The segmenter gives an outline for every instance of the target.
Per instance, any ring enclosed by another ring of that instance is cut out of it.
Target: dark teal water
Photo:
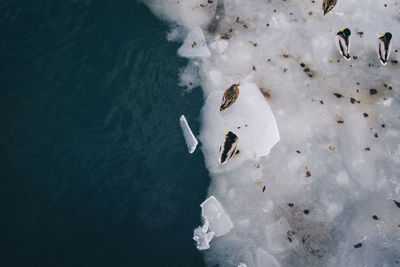
[[[131,0],[110,1],[22,1],[0,0],[0,252],[0,266],[202,266],[204,261],[192,242],[193,228],[200,223],[200,203],[204,200],[209,182],[202,155],[198,149],[192,156],[188,154],[179,125],[179,116],[184,113],[195,132],[199,129],[199,114],[203,96],[199,88],[187,95],[177,84],[179,69],[187,63],[175,54],[179,44],[165,41],[168,26],[160,21],[143,5]]]

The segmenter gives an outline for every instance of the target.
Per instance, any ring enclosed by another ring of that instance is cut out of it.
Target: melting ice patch
[[[339,0],[334,9],[324,16],[321,7],[321,1],[288,1],[240,0],[222,1],[192,0],[188,1],[152,0],[150,6],[156,13],[178,25],[185,33],[185,57],[191,58],[189,67],[198,69],[184,71],[186,81],[192,73],[194,80],[200,80],[205,98],[200,135],[204,156],[212,178],[209,194],[216,197],[234,226],[228,233],[212,240],[211,246],[204,254],[207,265],[236,266],[242,263],[249,266],[397,266],[400,261],[400,210],[395,201],[400,202],[400,118],[400,92],[399,59],[400,41],[399,14],[400,2],[395,0],[377,1]],[[218,147],[226,131],[230,130],[239,136],[239,153],[222,166],[217,165]],[[391,58],[386,66],[382,66],[374,52],[378,47],[379,32],[391,31],[393,44]],[[351,61],[345,61],[333,43],[339,28],[351,28]],[[239,100],[222,113],[218,111],[223,92],[229,85],[240,82]],[[206,41],[192,47],[194,39],[202,40]],[[276,123],[279,133],[271,128]],[[199,53],[194,49],[200,49],[209,53]]]
[[[183,133],[188,149],[189,153],[192,154],[195,150],[197,146],[198,142],[190,128],[186,119],[184,115],[181,115],[180,120],[181,130],[182,128]]]

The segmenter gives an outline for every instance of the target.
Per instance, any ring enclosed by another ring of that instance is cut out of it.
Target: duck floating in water
[[[219,162],[222,166],[224,164],[236,153],[237,149],[238,141],[238,137],[232,132],[227,130],[226,132],[227,132],[221,145],[220,148]]]
[[[349,51],[350,53],[350,42],[349,37],[351,34],[351,33],[350,29],[347,28],[343,30],[342,29],[340,30],[339,31],[336,36],[335,43],[339,51],[343,57],[347,60],[351,59],[350,58]]]
[[[379,59],[382,65],[386,65],[390,55],[392,45],[391,41],[392,37],[392,34],[389,32],[385,32],[387,33],[380,33],[382,36],[378,38],[379,43],[378,52]]]
[[[239,95],[239,84],[234,84],[225,90],[220,107],[220,111],[223,111],[232,105],[237,99]]]
[[[322,7],[323,12],[324,10],[324,16],[330,11],[334,8],[337,2],[337,0],[323,0]]]

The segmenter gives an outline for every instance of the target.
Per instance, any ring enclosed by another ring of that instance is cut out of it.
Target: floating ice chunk
[[[239,137],[239,146],[240,154],[230,160],[229,168],[233,168],[249,158],[257,158],[268,155],[273,146],[280,140],[278,128],[274,116],[268,103],[255,84],[241,84],[239,88],[240,92],[239,96],[235,103],[224,112],[220,112],[219,108],[222,98],[223,92],[211,94],[206,100],[202,113],[204,122],[200,138],[203,140],[203,151],[206,155],[207,167],[212,171],[218,171],[222,170],[218,162],[218,157],[220,142],[224,135],[226,130],[231,130]]]
[[[183,133],[188,149],[191,154],[194,152],[197,146],[198,142],[194,135],[193,134],[190,128],[184,115],[181,115],[180,119],[180,123]]]
[[[225,212],[221,205],[218,201],[214,196],[211,196],[203,202],[200,206],[202,207],[202,215],[205,220],[209,221],[210,229],[214,232],[217,237],[227,234],[233,227],[233,225],[229,217]]]
[[[200,57],[208,57],[212,54],[211,53],[206,43],[203,32],[199,27],[195,27],[187,36],[184,41],[183,45],[178,49],[178,54],[183,57],[191,58]]]
[[[207,233],[209,225],[209,221],[207,220],[205,220],[205,222],[203,226],[200,226],[194,230],[194,234],[193,239],[194,240],[197,242],[197,247],[199,250],[203,250],[211,248],[209,244],[214,236],[215,232],[211,231]]]
[[[261,248],[258,248],[256,255],[256,257],[257,267],[267,267],[265,266],[272,267],[279,267],[280,265],[274,257]]]

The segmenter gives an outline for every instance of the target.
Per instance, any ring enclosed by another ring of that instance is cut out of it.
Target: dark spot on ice
[[[312,74],[308,74],[308,75],[311,79],[313,76]]]
[[[304,72],[310,72],[310,69],[308,67],[304,69]]]
[[[314,13],[311,11],[309,11],[308,14],[310,16]]]
[[[235,153],[235,155],[237,155],[241,152],[240,151],[238,148]]]
[[[288,203],[289,208],[290,207],[293,207],[295,205],[292,203]]]
[[[350,101],[353,105],[356,101],[356,99],[352,97],[351,96]]]
[[[252,68],[253,71],[256,71],[256,66],[253,65]]]
[[[309,210],[305,209],[304,212],[304,214],[307,214],[305,215],[309,214]]]
[[[242,127],[238,126],[237,129],[240,129]]]
[[[375,138],[378,138],[378,134],[376,132],[374,135]]]
[[[394,65],[395,65],[399,62],[397,60],[393,60],[390,62]]]
[[[375,220],[379,220],[379,218],[375,215],[374,215],[371,217]]]
[[[374,95],[377,94],[377,90],[375,89],[371,89],[369,90],[370,94],[370,95]]]
[[[360,85],[360,83],[358,82],[355,84]]]
[[[266,27],[269,27],[270,25],[271,24],[266,24]]]
[[[353,59],[356,60],[357,60],[358,56],[353,56]]]
[[[246,127],[249,125],[245,124],[245,128]]]
[[[358,34],[362,39],[362,37],[364,34],[364,33],[360,31],[360,32],[355,33]]]
[[[367,113],[363,113],[363,115],[365,118],[369,116]]]
[[[389,86],[389,90],[392,90],[392,88],[393,87]]]
[[[296,151],[299,155],[301,152],[302,151],[296,150]]]
[[[262,190],[262,192],[264,192],[266,188],[265,185]]]
[[[368,147],[367,147],[363,150],[368,151],[372,150]]]
[[[385,128],[385,124],[382,124],[381,127],[384,128]]]
[[[400,202],[399,202],[395,200],[393,200],[397,207],[400,208]]]
[[[306,177],[310,177],[311,175],[310,171],[306,171]]]
[[[358,248],[362,247],[362,243],[357,243],[359,244],[355,244],[354,247],[354,248]]]
[[[340,119],[338,120],[337,121],[338,124],[343,124],[344,122],[344,120],[342,119]]]
[[[299,65],[303,68],[306,66],[304,65],[306,64],[302,63]]]
[[[320,99],[320,104],[324,104],[325,103],[321,100]]]
[[[333,93],[333,95],[334,95],[338,98],[342,98],[343,96],[339,93]]]
[[[292,240],[293,236],[297,233],[295,231],[291,230],[290,229],[287,233],[287,237],[290,243],[291,241],[292,243]]]

